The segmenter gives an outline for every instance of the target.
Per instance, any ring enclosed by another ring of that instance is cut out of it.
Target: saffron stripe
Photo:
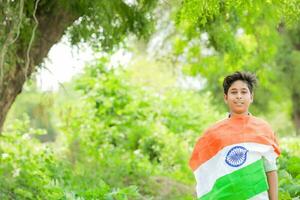
[[[235,133],[218,132],[214,133],[208,133],[199,139],[195,147],[190,160],[189,164],[194,172],[200,165],[204,163],[210,159],[215,155],[222,149],[227,146],[239,143],[243,143],[247,142],[269,145],[273,147],[275,153],[279,156],[280,152],[278,146],[267,134],[259,134],[255,132]]]

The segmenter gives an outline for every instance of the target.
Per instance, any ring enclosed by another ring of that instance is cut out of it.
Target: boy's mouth
[[[243,105],[245,103],[241,102],[234,102],[234,104],[239,105]]]

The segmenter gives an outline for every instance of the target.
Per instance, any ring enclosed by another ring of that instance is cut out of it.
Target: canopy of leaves
[[[296,84],[291,84],[287,75],[294,77],[293,80],[299,80],[299,77],[293,72],[297,69],[285,63],[285,69],[289,68],[289,73],[282,72],[282,66],[277,63],[277,57],[281,57],[284,62],[294,62],[282,53],[283,45],[287,40],[283,38],[281,32],[284,30],[295,30],[298,22],[300,2],[296,1],[213,1],[191,0],[184,0],[182,5],[177,14],[176,22],[179,34],[174,40],[174,55],[185,59],[182,63],[184,72],[191,75],[200,74],[207,79],[207,83],[206,88],[216,94],[222,94],[221,84],[224,76],[235,71],[250,71],[256,73],[259,79],[259,87],[256,93],[256,98],[253,108],[255,112],[264,112],[270,108],[266,103],[271,98],[280,101],[284,100],[291,95],[291,90],[285,90],[287,85],[292,86],[294,91],[300,91]],[[216,98],[216,102],[220,103],[222,98]],[[298,41],[290,36],[292,41]],[[292,55],[290,50],[287,54]],[[294,37],[299,36],[294,33]],[[285,81],[275,81],[280,79]]]

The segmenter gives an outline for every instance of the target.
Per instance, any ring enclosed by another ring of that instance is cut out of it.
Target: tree
[[[238,70],[245,70],[256,72],[260,79],[260,86],[257,92],[259,97],[255,104],[256,109],[266,111],[271,98],[277,101],[286,101],[287,98],[291,100],[293,105],[292,117],[294,119],[296,131],[300,129],[300,114],[299,110],[300,94],[299,80],[296,65],[300,63],[296,51],[299,44],[299,32],[296,25],[300,14],[299,9],[300,5],[299,1],[228,1],[213,1],[191,0],[184,0],[177,16],[178,28],[184,36],[175,41],[175,45],[186,50],[176,51],[179,56],[184,56],[186,62],[184,71],[192,75],[200,74],[207,78],[207,88],[212,91],[216,91],[221,92],[221,87],[215,87],[221,84],[223,76]],[[284,45],[289,47],[285,56],[280,56]],[[206,35],[206,40],[201,39],[203,35]],[[210,50],[210,54],[204,52]]]
[[[123,0],[85,1],[76,0],[70,1],[60,1],[42,0],[28,1],[20,0],[16,1],[6,0],[0,0],[0,36],[1,51],[0,54],[0,72],[1,77],[0,90],[0,130],[1,130],[7,113],[17,96],[21,92],[26,79],[30,77],[36,70],[46,56],[51,47],[60,40],[64,34],[69,34],[72,44],[76,44],[80,42],[87,42],[95,48],[108,51],[113,50],[125,37],[128,33],[133,33],[140,38],[148,36],[151,25],[151,10],[155,5],[155,0],[140,0],[133,4],[126,4]]]
[[[290,27],[285,26],[284,28],[282,24],[280,31],[281,37],[283,38],[283,42],[280,46],[280,50],[278,53],[277,60],[276,60],[281,70],[281,75],[282,79],[285,84],[286,88],[290,91],[290,97],[292,100],[292,116],[296,129],[297,135],[300,135],[300,103],[299,105],[300,99],[300,66],[299,68],[300,60],[300,42],[299,38],[300,32],[300,25],[299,22],[296,26]]]

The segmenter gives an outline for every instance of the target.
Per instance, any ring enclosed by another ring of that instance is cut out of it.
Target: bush
[[[29,127],[29,119],[25,116],[22,121],[18,120],[8,126],[7,130],[1,135],[0,146],[0,158],[1,162],[0,169],[0,199],[6,200],[11,199],[26,199],[30,200],[43,199],[55,200],[64,199],[94,199],[113,200],[134,199],[140,196],[136,187],[133,186],[120,188],[116,187],[112,187],[103,181],[100,176],[96,176],[98,172],[86,163],[74,166],[68,160],[64,159],[65,155],[59,155],[65,152],[55,150],[56,146],[50,143],[46,144],[39,141],[33,136],[45,134],[45,130],[33,129]],[[134,171],[135,167],[134,165],[130,170]],[[103,172],[109,174],[111,171]],[[106,169],[110,168],[106,164]]]
[[[94,66],[86,68],[84,74],[76,81],[76,88],[82,93],[82,97],[77,105],[71,105],[69,111],[65,113],[63,120],[64,124],[61,128],[67,138],[70,158],[78,168],[85,168],[86,173],[91,173],[93,177],[101,178],[110,185],[116,187],[137,186],[141,194],[145,196],[157,196],[157,189],[151,184],[153,176],[167,176],[172,181],[184,184],[191,189],[194,181],[192,173],[187,166],[189,154],[196,139],[207,125],[219,118],[219,114],[209,104],[210,95],[200,95],[191,91],[184,91],[174,88],[164,93],[158,94],[145,88],[139,88],[132,85],[125,71],[121,69],[106,69],[106,60],[101,60]],[[191,199],[192,193],[183,195],[187,196]],[[170,199],[176,197],[168,193]]]
[[[60,181],[61,177],[57,176],[57,172],[59,169],[59,161],[55,159],[55,157],[50,147],[46,144],[42,144],[33,137],[31,136],[38,134],[43,134],[44,131],[29,128],[29,121],[26,116],[23,121],[17,121],[1,136],[0,145],[1,164],[0,167],[0,199],[62,199],[64,195],[63,187],[61,187]]]
[[[279,159],[279,195],[279,199],[286,200],[298,197],[300,196],[300,163],[299,146],[299,142],[300,142],[299,138],[285,138],[280,141],[284,149]]]

